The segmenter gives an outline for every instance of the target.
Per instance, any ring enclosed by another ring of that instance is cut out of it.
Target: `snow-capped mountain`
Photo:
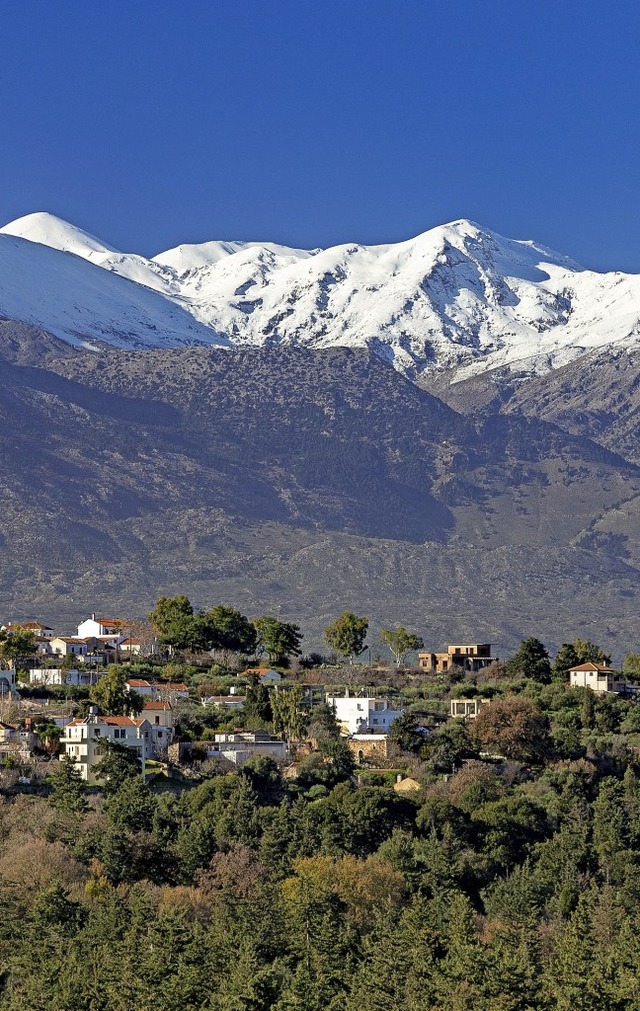
[[[121,253],[91,235],[45,212],[23,217],[0,229],[0,314],[35,324],[76,343],[98,340],[124,347],[162,347],[186,344],[255,345],[287,343],[316,348],[335,346],[368,347],[411,375],[454,367],[456,379],[505,365],[517,371],[541,372],[557,367],[593,349],[611,345],[629,347],[640,345],[640,275],[593,272],[533,242],[506,239],[465,219],[441,226],[402,243],[374,246],[347,244],[323,250],[300,250],[270,243],[213,241],[198,245],[182,245],[151,258]]]

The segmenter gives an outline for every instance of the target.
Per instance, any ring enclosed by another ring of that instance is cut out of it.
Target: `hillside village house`
[[[154,697],[156,693],[156,686],[147,680],[131,678],[126,681],[126,686],[129,691],[134,691],[143,696],[149,696]]]
[[[76,719],[68,723],[60,740],[62,751],[60,758],[68,757],[72,759],[82,779],[90,784],[96,782],[95,769],[105,753],[101,750],[101,745],[105,740],[118,743],[134,750],[141,762],[141,774],[144,778],[144,762],[151,752],[151,727],[146,719],[133,719],[123,716],[99,716],[96,707],[91,707],[89,715],[84,719]]]
[[[386,698],[378,698],[367,696],[350,696],[348,692],[343,696],[335,696],[327,695],[326,702],[333,709],[337,721],[343,734],[348,735],[358,734],[370,731],[386,734],[395,720],[405,711],[395,706]]]
[[[262,755],[270,757],[276,761],[284,761],[287,751],[287,746],[284,741],[276,738],[263,731],[241,732],[215,734],[213,744],[207,744],[207,757],[217,759],[223,758],[239,766],[254,755]]]
[[[39,684],[44,686],[53,685],[62,685],[75,686],[90,685],[96,683],[98,679],[96,671],[90,668],[84,670],[56,668],[35,668],[29,671],[29,678],[30,684]]]
[[[86,657],[89,651],[89,645],[86,640],[78,637],[64,637],[56,636],[49,641],[49,649],[46,651],[61,656],[73,655],[80,658]]]
[[[235,694],[231,694],[226,696],[205,696],[200,699],[201,705],[206,706],[211,705],[221,709],[240,710],[245,707],[246,700],[246,696]]]
[[[34,620],[21,623],[16,623],[10,622],[6,625],[1,627],[5,630],[10,631],[16,630],[32,632],[37,639],[48,639],[52,638],[54,630],[41,622]]]
[[[451,670],[455,666],[462,668],[466,671],[475,672],[487,667],[499,659],[491,655],[491,643],[473,643],[471,644],[456,644],[448,645],[446,652],[418,652],[418,664],[421,669],[434,673],[444,673]]]
[[[151,735],[152,751],[156,757],[163,755],[166,749],[172,743],[174,735],[174,715],[170,703],[156,700],[145,700],[144,707],[140,714],[140,718],[148,722],[151,729]]]
[[[77,634],[79,638],[85,638],[94,637],[98,639],[106,639],[114,641],[120,641],[124,638],[122,621],[117,619],[99,618],[93,613],[90,618],[79,624],[77,628]]]
[[[134,691],[143,696],[167,702],[177,701],[182,698],[189,698],[189,688],[185,683],[179,682],[153,682],[143,679],[130,678],[126,683],[126,686],[129,691]]]
[[[617,673],[610,667],[592,662],[586,662],[569,669],[569,684],[574,687],[586,687],[598,693],[635,694],[638,688],[620,679]]]
[[[388,757],[388,735],[385,733],[357,733],[350,736],[347,741],[348,746],[358,764],[361,764],[368,761],[371,762],[386,760]]]
[[[4,723],[0,721],[0,745],[12,742],[18,738],[18,731],[16,726],[10,724]]]

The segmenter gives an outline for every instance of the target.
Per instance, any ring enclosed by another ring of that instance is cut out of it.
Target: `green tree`
[[[90,688],[90,698],[106,715],[127,715],[140,712],[144,706],[144,699],[136,692],[130,692],[126,686],[127,674],[122,666],[111,664],[98,682]]]
[[[0,666],[13,667],[18,659],[32,655],[36,648],[36,641],[33,632],[23,629],[17,628],[13,630],[0,630]]]
[[[240,775],[248,780],[256,795],[261,805],[275,805],[280,804],[286,794],[286,786],[279,768],[275,761],[270,757],[262,755],[254,755],[243,764]]]
[[[351,663],[355,657],[363,652],[365,641],[369,625],[366,617],[358,617],[352,612],[346,611],[326,628],[324,634],[327,644]]]
[[[187,650],[196,651],[206,648],[206,620],[202,612],[194,614],[193,607],[188,597],[182,594],[172,598],[160,597],[156,603],[154,610],[147,616],[160,642],[180,650]]]
[[[119,743],[105,740],[101,744],[102,759],[95,766],[96,777],[104,781],[104,792],[108,794],[116,793],[127,779],[141,776],[142,769],[140,760],[135,750]]]
[[[564,680],[568,679],[568,673],[571,668],[577,666],[580,662],[578,655],[574,647],[573,643],[563,643],[557,653],[553,664],[552,671],[553,677],[559,680]]]
[[[631,677],[640,678],[640,653],[630,653],[623,656],[622,669],[622,673],[626,676]]]
[[[244,711],[245,725],[255,724],[256,722],[265,723],[272,722],[273,716],[269,690],[267,686],[261,683],[257,677],[251,677],[248,681],[245,693],[245,704]]]
[[[409,653],[414,652],[422,648],[424,644],[422,638],[414,634],[408,632],[402,625],[395,629],[382,629],[380,636],[381,641],[390,651],[397,666],[401,665]]]
[[[205,634],[209,641],[209,648],[228,652],[253,653],[257,644],[257,633],[254,625],[239,611],[232,607],[220,604],[214,607],[205,613]]]
[[[138,766],[135,776],[126,776],[121,782],[117,789],[112,790],[105,804],[105,809],[111,822],[116,828],[132,832],[151,832],[154,826],[154,819],[156,807],[156,800],[146,784],[141,779]]]
[[[255,618],[252,623],[256,632],[258,645],[266,652],[271,663],[286,660],[289,656],[297,656],[301,655],[300,645],[303,637],[298,625],[281,621],[275,617],[267,615]]]
[[[48,778],[51,788],[50,802],[56,808],[63,811],[78,813],[86,811],[88,806],[83,787],[82,778],[71,757],[65,756],[56,765]]]
[[[406,711],[394,720],[389,731],[389,741],[393,742],[404,751],[418,753],[425,742],[425,736],[419,716],[412,712]]]
[[[590,662],[607,665],[611,663],[611,657],[603,652],[599,646],[589,640],[584,640],[576,639],[572,644],[579,664]]]
[[[548,683],[551,679],[551,669],[548,652],[542,642],[534,637],[530,637],[522,642],[517,652],[506,663],[506,673],[511,676],[522,675],[533,680],[543,683]]]
[[[298,683],[289,689],[279,689],[271,695],[271,706],[273,714],[273,723],[276,733],[282,733],[287,741],[301,739],[307,726],[308,714],[302,705],[302,688]]]

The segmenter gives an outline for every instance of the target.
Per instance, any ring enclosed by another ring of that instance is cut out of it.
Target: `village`
[[[308,732],[318,711],[330,713],[357,769],[385,771],[400,765],[394,789],[402,791],[421,788],[405,763],[397,762],[402,735],[393,731],[397,719],[402,727],[408,720],[424,741],[448,720],[469,723],[492,703],[491,681],[504,675],[504,667],[489,643],[457,643],[435,652],[416,651],[415,666],[377,666],[377,685],[370,681],[372,671],[364,666],[330,668],[326,663],[293,671],[254,659],[254,665],[239,669],[239,655],[234,668],[212,664],[212,656],[188,656],[189,663],[172,649],[166,649],[152,631],[121,620],[92,615],[79,622],[76,635],[61,635],[38,619],[1,626],[6,644],[24,638],[22,654],[0,671],[0,763],[25,784],[46,772],[46,764],[56,760],[72,762],[76,774],[89,786],[100,782],[100,766],[109,747],[126,748],[137,758],[143,780],[165,775],[173,780],[203,763],[218,763],[220,771],[238,768],[254,756],[269,757],[293,779],[301,760],[318,750],[318,741]],[[634,703],[639,687],[604,663],[589,660],[567,666],[565,673],[568,686]],[[110,680],[124,692],[114,706],[99,691]],[[422,700],[415,686],[423,683],[436,690]],[[290,708],[294,716],[288,720],[274,718],[274,713]],[[263,719],[255,720],[256,698],[261,699]],[[398,688],[398,671],[405,674],[405,692]],[[246,706],[251,694],[254,706]]]
[[[392,657],[370,656],[364,637],[366,620],[346,612],[327,628],[328,654],[302,654],[300,629],[266,616],[252,621],[222,605],[196,614],[185,599],[161,600],[148,624],[81,614],[72,636],[37,620],[4,622],[0,637],[0,905],[0,994],[8,965],[18,1007],[42,1007],[40,993],[61,993],[51,1005],[63,1011],[79,988],[93,995],[95,978],[115,979],[126,964],[127,987],[83,1006],[101,1008],[138,1006],[197,1007],[213,989],[217,1007],[260,1009],[309,1006],[318,1011],[340,994],[343,1008],[442,1007],[453,977],[463,975],[461,1007],[493,1008],[495,992],[528,993],[526,1005],[535,1009],[555,1006],[556,969],[575,958],[574,937],[596,967],[592,989],[599,994],[602,958],[606,958],[608,993],[616,995],[640,972],[636,913],[640,859],[640,655],[627,653],[618,672],[595,642],[577,639],[561,644],[552,658],[543,643],[531,636],[505,661],[492,643],[460,641],[428,647],[402,627],[380,631]],[[425,1003],[398,1003],[404,990],[427,995]],[[466,979],[485,1001],[468,1004]],[[357,952],[353,969],[343,972],[347,951]],[[389,952],[403,971],[390,974]],[[609,939],[599,955],[602,925]]]

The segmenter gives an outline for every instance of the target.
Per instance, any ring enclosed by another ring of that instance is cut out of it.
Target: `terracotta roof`
[[[159,683],[156,687],[160,690],[164,689],[168,690],[179,691],[188,691],[188,686],[183,683]]]
[[[152,687],[152,684],[146,680],[142,679],[129,679],[126,683],[131,687]]]
[[[96,719],[92,718],[75,719],[68,724],[68,726],[93,725],[97,725],[104,724],[114,726],[133,726],[145,721],[141,720],[134,720],[129,717],[123,716],[100,716]]]
[[[169,702],[155,701],[150,701],[143,706],[143,712],[148,710],[157,711],[172,711],[172,708]]]
[[[605,665],[599,664],[592,662],[587,662],[580,665],[576,666],[570,668],[570,672],[588,672],[586,671],[605,673],[616,673],[613,669]]]

